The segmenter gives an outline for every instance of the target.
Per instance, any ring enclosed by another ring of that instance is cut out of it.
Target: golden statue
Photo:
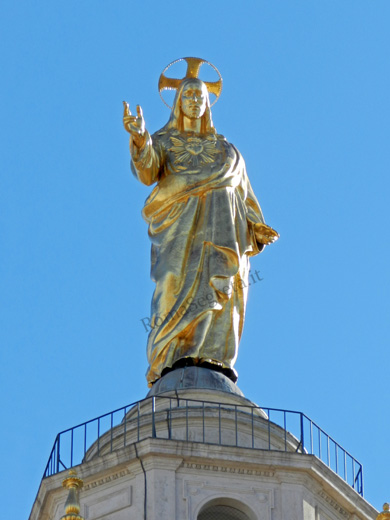
[[[206,62],[198,58],[183,58],[187,63],[187,73],[183,80],[168,78],[162,73],[158,89],[173,88],[177,90],[169,120],[165,126],[151,136],[146,129],[141,107],[137,105],[137,116],[131,115],[128,104],[124,103],[123,123],[130,136],[130,149],[133,173],[145,185],[157,184],[145,202],[143,216],[149,226],[149,235],[152,243],[151,260],[151,277],[156,284],[151,307],[151,329],[148,340],[147,353],[149,364],[147,378],[149,387],[167,372],[181,366],[196,365],[219,370],[236,382],[237,375],[233,368],[243,327],[248,287],[249,257],[258,254],[266,245],[275,241],[279,236],[274,230],[265,224],[261,209],[248,180],[244,161],[238,150],[221,135],[216,133],[210,108],[209,91],[219,97],[223,81],[203,82],[198,77],[201,65]]]

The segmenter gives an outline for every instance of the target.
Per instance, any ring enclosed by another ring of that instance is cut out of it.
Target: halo
[[[210,66],[217,72],[219,79],[214,82],[204,82],[209,92],[215,95],[216,98],[211,105],[212,106],[217,102],[222,91],[222,77],[218,69],[214,65],[207,61],[200,58],[190,57],[184,57],[176,60],[167,65],[161,74],[159,79],[158,86],[160,96],[163,102],[168,108],[172,109],[172,106],[167,104],[162,95],[162,90],[177,90],[184,78],[194,78],[198,79],[200,68],[204,63]],[[181,61],[186,61],[187,67],[186,75],[182,79],[174,78],[165,77],[165,73],[171,66]]]

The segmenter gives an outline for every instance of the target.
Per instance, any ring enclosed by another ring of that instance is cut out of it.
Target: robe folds
[[[183,132],[173,129],[163,129],[150,137],[148,133],[146,142],[141,151],[131,146],[133,174],[146,185],[157,183],[144,205],[143,216],[149,226],[149,236],[152,242],[151,263],[151,276],[156,285],[152,301],[147,353],[149,364],[147,379],[150,387],[161,376],[162,372],[183,358],[192,358],[195,364],[206,362],[228,369],[233,369],[243,328],[248,285],[249,257],[260,252],[264,246],[256,239],[256,225],[264,223],[262,212],[248,180],[244,161],[238,150],[221,135]]]

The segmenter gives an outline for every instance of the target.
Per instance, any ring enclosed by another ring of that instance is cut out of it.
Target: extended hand
[[[273,229],[265,224],[260,223],[256,223],[258,224],[255,224],[255,235],[258,242],[265,245],[268,245],[275,242],[279,237],[279,234]]]
[[[133,138],[133,140],[137,146],[141,146],[144,140],[145,128],[145,122],[143,116],[142,108],[137,104],[137,116],[132,115],[129,108],[129,104],[124,101],[123,103],[124,107],[123,123],[126,131],[130,133]]]

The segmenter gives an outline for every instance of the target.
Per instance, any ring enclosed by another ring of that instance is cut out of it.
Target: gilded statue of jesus
[[[141,107],[137,106],[137,115],[132,115],[126,102],[123,120],[125,128],[130,134],[130,147],[133,174],[145,185],[156,185],[144,204],[143,215],[149,226],[149,235],[152,243],[151,260],[151,276],[156,285],[151,306],[151,330],[148,338],[147,353],[149,364],[147,379],[149,387],[166,373],[180,366],[195,365],[221,371],[235,382],[238,378],[234,366],[243,329],[248,286],[249,257],[258,254],[267,245],[275,241],[279,235],[265,223],[261,209],[248,179],[244,161],[238,150],[215,130],[210,107],[209,90],[220,95],[220,82],[210,83],[201,81],[198,77],[201,64],[208,63],[196,58],[186,58],[187,72],[185,79],[175,80],[160,76],[160,91],[164,86],[164,81],[171,88],[176,88],[176,94],[168,123],[151,136],[146,129]]]

